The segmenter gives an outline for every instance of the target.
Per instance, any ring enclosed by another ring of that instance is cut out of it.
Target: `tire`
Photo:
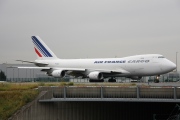
[[[100,80],[94,80],[90,79],[89,82],[104,82],[104,79]]]

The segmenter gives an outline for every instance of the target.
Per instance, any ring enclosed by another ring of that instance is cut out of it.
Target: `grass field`
[[[38,94],[38,90],[35,89],[33,89],[38,87],[38,84],[16,84],[4,83],[0,83],[0,120],[6,120],[14,113],[23,106],[34,99]]]

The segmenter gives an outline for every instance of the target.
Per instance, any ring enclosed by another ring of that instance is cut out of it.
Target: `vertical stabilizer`
[[[34,45],[35,52],[37,55],[38,59],[57,59],[57,57],[50,49],[43,41],[44,40],[40,40],[42,39],[38,36],[32,36],[31,39],[32,37],[32,41]]]

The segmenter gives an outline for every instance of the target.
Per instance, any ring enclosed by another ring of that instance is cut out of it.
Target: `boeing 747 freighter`
[[[19,61],[26,62],[35,64],[38,67],[18,67],[16,68],[37,69],[41,69],[41,71],[43,71],[47,73],[47,75],[59,78],[63,78],[66,75],[71,75],[77,77],[89,78],[90,83],[91,82],[103,82],[105,78],[109,78],[108,82],[116,82],[115,78],[118,77],[125,77],[137,80],[141,79],[144,76],[157,76],[157,80],[161,74],[164,74],[172,71],[176,69],[176,65],[172,62],[164,57],[163,55],[157,54],[152,54],[138,55],[120,58],[110,58],[88,59],[59,59],[41,39],[37,36],[32,36],[32,41],[34,45],[34,49],[36,54],[38,58],[34,61],[16,60]]]

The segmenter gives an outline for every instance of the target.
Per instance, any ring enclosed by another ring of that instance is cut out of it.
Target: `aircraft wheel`
[[[104,82],[104,79],[100,80],[94,80],[90,79],[89,82]]]
[[[95,82],[95,81],[90,79],[89,82]]]
[[[109,79],[108,82],[116,82],[116,79]]]
[[[104,82],[104,79],[103,79],[101,80],[100,81],[100,82]]]

